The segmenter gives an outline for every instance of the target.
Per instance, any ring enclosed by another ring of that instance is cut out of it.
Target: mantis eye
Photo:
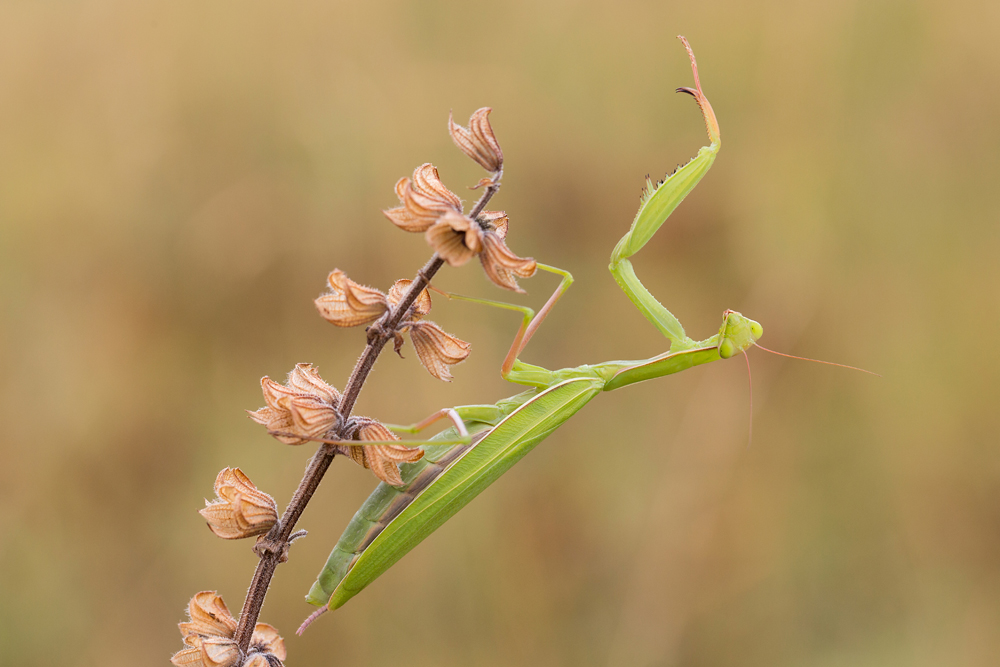
[[[756,321],[750,320],[750,330],[754,340],[758,339],[762,336],[763,332],[762,326],[758,323]]]
[[[720,344],[718,349],[721,358],[726,359],[730,358],[736,351],[735,347],[731,340],[726,337]]]

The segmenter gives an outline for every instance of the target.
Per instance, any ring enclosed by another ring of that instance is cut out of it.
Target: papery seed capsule
[[[386,295],[376,289],[358,284],[348,278],[343,271],[336,269],[328,277],[330,292],[319,297],[314,302],[322,317],[336,326],[343,327],[351,327],[373,322],[388,310]]]
[[[274,627],[269,624],[263,623],[257,623],[253,633],[250,646],[250,650],[272,655],[280,660],[286,659],[287,653],[283,639]]]
[[[237,468],[224,468],[218,475],[214,487],[218,500],[206,502],[206,507],[199,511],[208,523],[209,527],[216,535],[225,539],[238,539],[267,533],[278,520],[276,503],[270,495],[258,490],[248,477]]]
[[[337,424],[340,418],[337,411],[340,396],[337,390],[323,381],[314,367],[309,364],[298,364],[290,374],[286,386],[265,377],[261,379],[261,384],[266,406],[255,411],[247,411],[251,419],[267,427],[268,431],[279,432],[274,437],[286,444],[303,444],[312,438],[321,437]]]
[[[514,254],[506,245],[502,237],[495,232],[485,232],[483,239],[483,252],[479,255],[485,273],[490,280],[498,286],[516,292],[523,292],[516,281],[516,277],[527,278],[533,276],[537,267],[535,260],[528,258],[521,258]]]
[[[483,232],[478,223],[459,213],[450,212],[441,216],[434,225],[429,228],[425,235],[428,243],[449,265],[455,267],[463,265],[482,249],[482,238]]]
[[[423,455],[423,450],[400,445],[349,446],[349,454],[356,463],[371,470],[380,480],[394,486],[400,486],[402,482],[397,463],[418,461]],[[390,441],[400,439],[390,429],[380,422],[369,417],[354,417],[359,426],[356,439],[364,441]]]
[[[180,631],[185,638],[192,635],[207,636],[232,636],[237,627],[237,623],[229,611],[222,598],[214,591],[202,591],[193,596],[188,605],[187,612],[191,622],[183,622],[179,624]]]
[[[191,647],[178,652],[171,658],[171,662],[178,667],[235,667],[239,661],[241,654],[233,637],[237,624],[220,596],[214,591],[203,591],[196,594],[189,602],[187,611],[191,621],[178,624],[186,645]]]
[[[410,330],[410,336],[420,361],[433,376],[441,380],[448,381],[452,379],[448,366],[457,364],[466,359],[470,352],[471,345],[444,331],[433,322],[418,322],[413,324]]]
[[[423,232],[436,222],[439,217],[449,212],[462,213],[461,200],[443,185],[438,176],[437,170],[431,163],[425,163],[414,171],[412,179],[401,179],[396,186],[396,193],[402,206],[382,211],[392,222],[405,231],[416,232]]]
[[[457,125],[449,114],[449,131],[454,142],[465,154],[487,170],[495,173],[501,171],[503,163],[503,153],[493,131],[488,118],[491,108],[483,107],[474,112],[470,118],[469,128]]]
[[[239,663],[241,656],[240,650],[234,639],[219,637],[211,637],[203,640],[201,648],[203,665],[206,667],[233,667]]]

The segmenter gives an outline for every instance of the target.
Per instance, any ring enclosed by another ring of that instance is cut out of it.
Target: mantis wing
[[[513,411],[496,425],[474,435],[475,444],[441,451],[441,446],[425,448],[427,460],[402,466],[405,485],[399,489],[381,483],[351,521],[306,598],[312,604],[338,608],[368,585],[497,479],[546,437],[604,389],[602,380],[588,377],[566,380],[538,393]]]

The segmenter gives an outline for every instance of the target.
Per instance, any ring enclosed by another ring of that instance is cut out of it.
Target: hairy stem
[[[275,570],[288,546],[288,541],[297,521],[315,492],[339,449],[338,445],[324,444],[314,454],[290,502],[284,511],[280,521],[266,537],[267,543],[275,547],[259,549],[260,558],[240,615],[235,637],[241,651],[246,654],[269,586]],[[345,426],[359,395],[378,357],[393,336],[393,332],[422,290],[426,288],[435,274],[445,263],[436,253],[418,272],[409,289],[385,320],[370,328],[367,344],[352,372],[339,403],[339,411]],[[468,215],[475,219],[500,187],[498,172]]]

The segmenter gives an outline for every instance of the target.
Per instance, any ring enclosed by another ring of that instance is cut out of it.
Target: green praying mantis
[[[753,346],[763,333],[761,325],[733,310],[725,310],[719,333],[699,342],[688,337],[679,321],[640,283],[629,258],[639,252],[711,167],[722,143],[714,111],[701,89],[695,57],[687,40],[680,36],[690,58],[696,88],[677,88],[694,97],[702,112],[711,142],[657,186],[648,180],[635,219],[612,253],[609,269],[622,290],[649,321],[670,341],[668,352],[643,360],[607,362],[552,371],[520,361],[519,355],[552,308],[574,281],[569,272],[539,263],[538,268],[562,277],[558,287],[537,314],[525,307],[453,295],[449,297],[522,312],[523,320],[501,369],[502,378],[530,389],[492,405],[467,405],[444,410],[414,425],[394,429],[403,432],[417,432],[440,418],[449,417],[455,425],[427,441],[415,441],[425,453],[419,462],[401,464],[402,486],[396,487],[381,483],[353,517],[308,594],[307,601],[322,608],[307,619],[299,633],[323,612],[341,607],[473,499],[597,395],[735,355]]]

